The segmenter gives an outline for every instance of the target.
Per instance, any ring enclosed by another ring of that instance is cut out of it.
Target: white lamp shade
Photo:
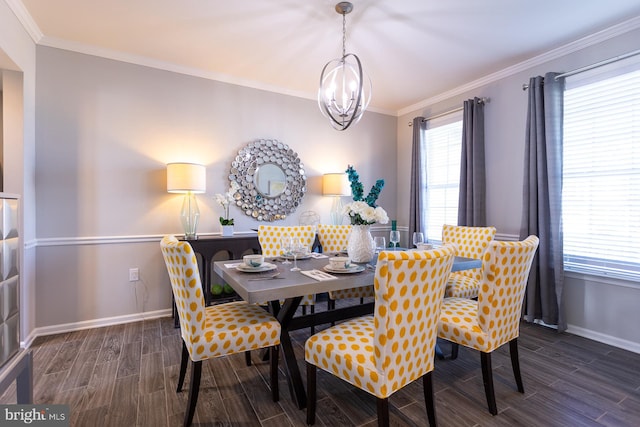
[[[343,173],[330,173],[323,175],[322,185],[323,183],[323,195],[328,196],[351,196],[351,187],[348,178],[347,174]]]
[[[206,190],[206,168],[202,165],[190,163],[169,163],[167,166],[167,191],[170,193],[186,193],[190,192],[195,193],[204,193]]]

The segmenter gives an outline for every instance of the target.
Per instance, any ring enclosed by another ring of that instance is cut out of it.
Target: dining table
[[[306,408],[306,394],[291,338],[291,332],[300,329],[334,322],[373,313],[375,302],[367,302],[326,311],[295,315],[303,296],[363,286],[374,285],[375,264],[358,264],[346,271],[340,272],[330,269],[327,255],[315,252],[304,259],[296,260],[300,271],[291,271],[292,264],[284,264],[281,258],[265,259],[264,267],[247,271],[242,260],[215,261],[213,265],[214,271],[244,300],[249,303],[263,304],[268,301],[270,310],[281,324],[281,346],[289,389],[295,404],[301,409]],[[481,267],[481,260],[459,257],[455,257],[452,269],[454,271]]]

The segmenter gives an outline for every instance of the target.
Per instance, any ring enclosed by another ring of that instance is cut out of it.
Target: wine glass
[[[414,232],[413,235],[413,244],[417,247],[422,244],[424,243],[424,236],[422,232]]]
[[[385,237],[381,236],[375,236],[374,239],[375,252],[378,254],[385,249],[386,245],[386,241]]]
[[[291,255],[293,240],[292,236],[286,235],[281,238],[281,246],[282,254],[284,258],[283,264],[291,264],[291,263],[288,259]]]
[[[309,251],[308,247],[304,243],[304,242],[298,239],[292,239],[293,241],[291,248],[291,254],[293,255],[294,261],[293,266],[289,271],[298,271],[302,270],[297,266],[297,258],[307,255]]]
[[[390,233],[390,241],[393,245],[395,251],[397,246],[400,241],[400,232],[397,230],[392,230]]]

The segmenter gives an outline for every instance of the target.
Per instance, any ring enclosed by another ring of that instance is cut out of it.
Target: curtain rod
[[[560,78],[570,76],[584,72],[612,63],[635,56],[640,54],[640,49],[634,51],[611,58],[589,65],[580,68],[564,73],[558,75],[553,79],[557,80]],[[529,85],[525,83],[522,87],[523,90],[528,90]]]
[[[464,107],[458,107],[433,116],[427,117],[429,118],[424,118],[423,121],[426,121],[434,119],[463,110]],[[490,98],[484,97],[483,98],[479,98],[479,102],[482,103],[488,103],[490,100]],[[409,122],[407,126],[412,127],[412,122]]]

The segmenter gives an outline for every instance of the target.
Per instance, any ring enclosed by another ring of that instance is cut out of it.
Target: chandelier
[[[332,126],[338,130],[345,130],[352,124],[357,123],[366,109],[371,98],[371,83],[369,77],[363,73],[361,62],[355,54],[346,53],[346,15],[354,9],[351,2],[340,2],[335,7],[335,11],[343,16],[342,57],[329,61],[322,70],[318,95],[318,103],[323,115],[329,119]]]

